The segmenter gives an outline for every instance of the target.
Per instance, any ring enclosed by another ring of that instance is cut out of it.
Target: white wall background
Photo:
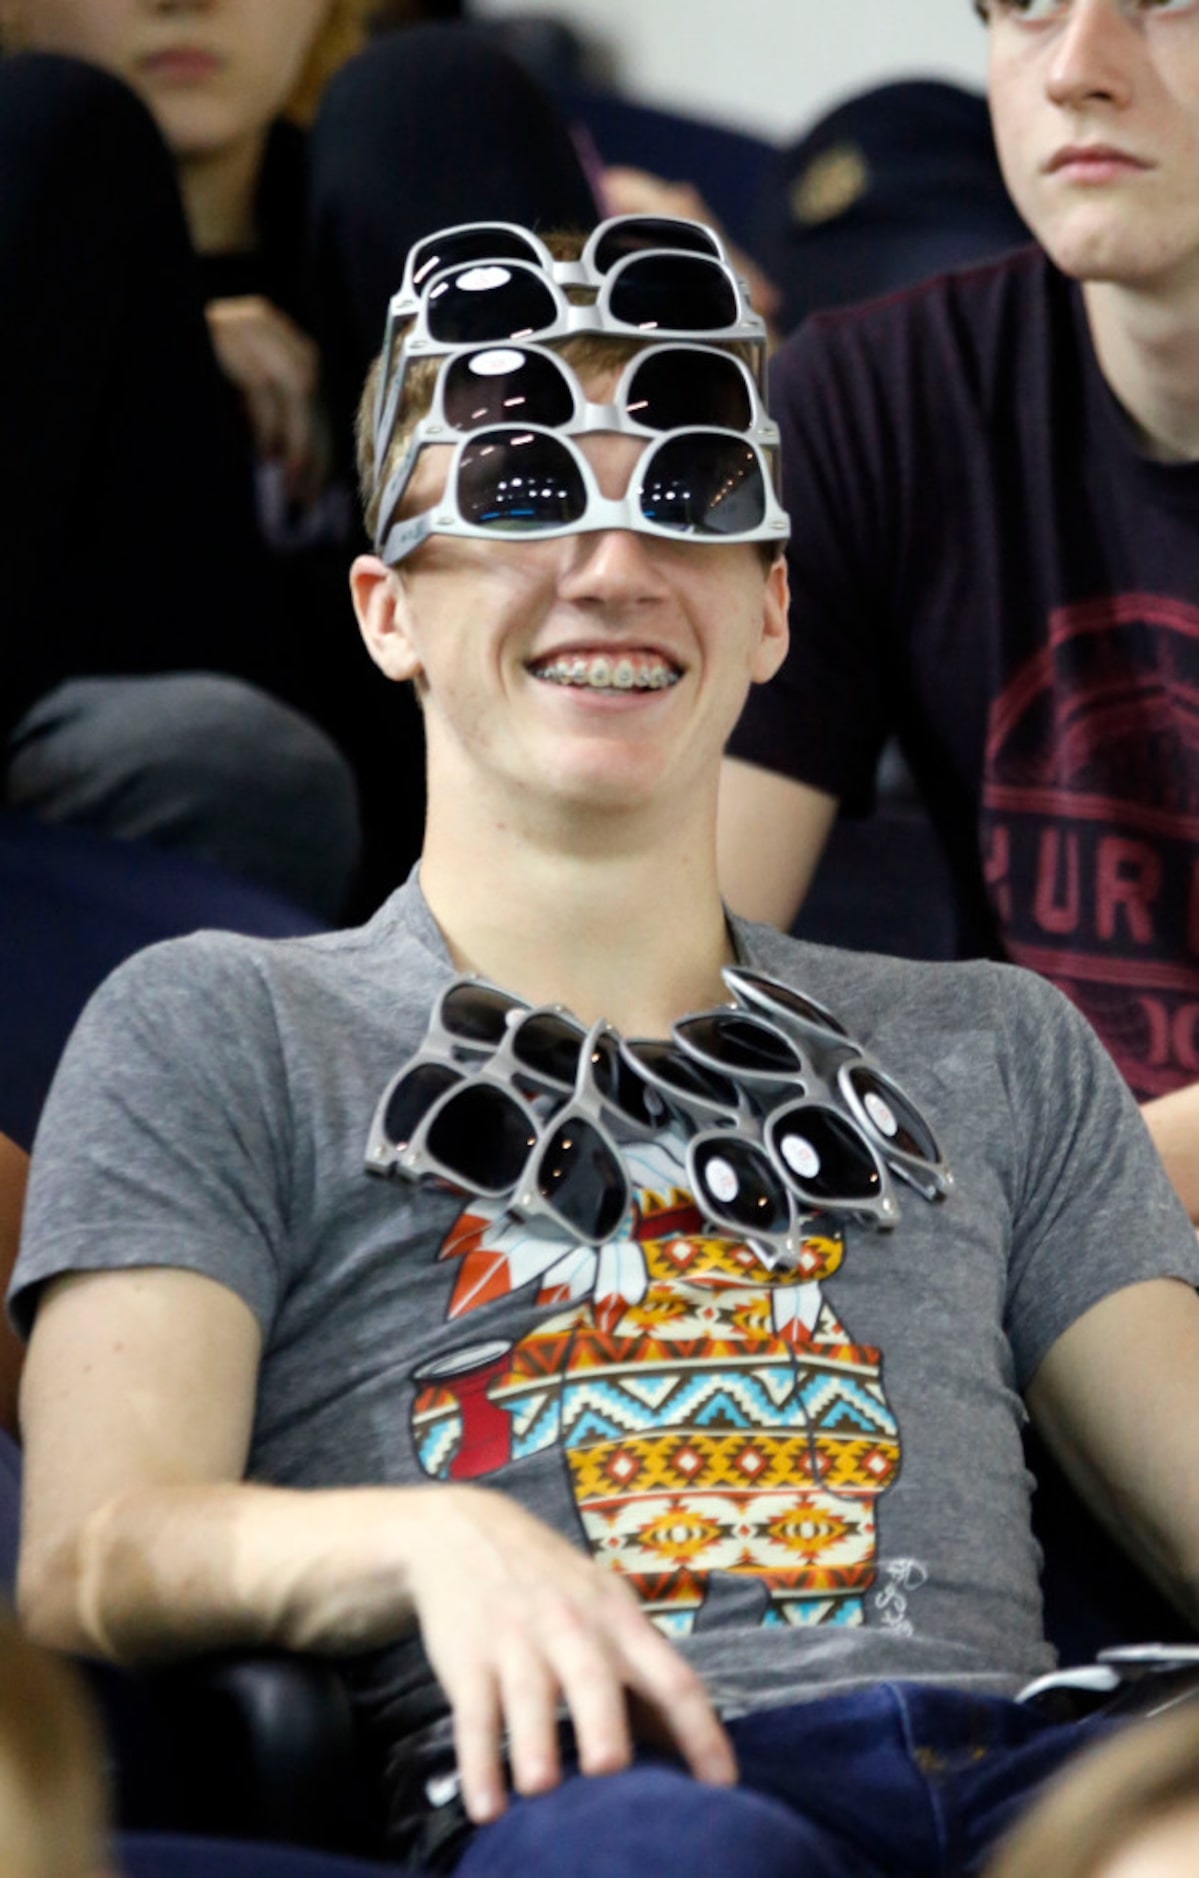
[[[867,86],[899,77],[936,76],[982,87],[986,35],[968,0],[473,0],[478,14],[539,13],[560,19],[602,47],[623,89],[647,102],[746,129],[766,138],[787,139],[842,97]]]

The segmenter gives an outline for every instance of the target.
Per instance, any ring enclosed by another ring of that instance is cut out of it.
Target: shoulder
[[[888,383],[898,397],[912,388],[911,373],[918,374],[920,394],[946,392],[961,379],[984,390],[1002,371],[1016,369],[1027,350],[1069,342],[1071,286],[1037,247],[1026,247],[988,263],[950,271],[902,291],[854,306],[814,315],[782,345],[772,365],[772,392],[781,406],[813,377],[835,381],[839,372],[862,389]]]
[[[734,921],[742,954],[756,965],[815,997],[837,1015],[856,1038],[873,1048],[895,1047],[906,1057],[932,1056],[960,1042],[976,1065],[989,1056],[1002,1074],[1010,1068],[1023,1076],[1047,1064],[1051,1038],[1082,1039],[1082,1049],[1104,1054],[1090,1027],[1058,989],[1025,968],[984,960],[954,962],[914,960],[822,946],[792,938],[772,926]]]
[[[414,882],[396,892],[364,926],[333,933],[276,940],[207,930],[148,947],[129,958],[102,984],[87,1006],[67,1050],[67,1060],[119,1050],[126,1060],[138,1053],[163,1060],[183,1054],[214,1064],[254,1056],[261,1063],[302,1050],[309,1055],[374,1027],[419,1033],[439,985],[452,969],[437,930]]]

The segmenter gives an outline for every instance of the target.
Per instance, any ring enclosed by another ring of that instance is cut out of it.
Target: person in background
[[[1192,1878],[1199,1869],[1199,1708],[1192,1702],[1134,1725],[1089,1750],[1051,1783],[1042,1797],[997,1851],[985,1870],[985,1878],[1128,1878]]]
[[[0,727],[8,736],[4,792],[12,807],[188,848],[276,886],[333,920],[344,910],[364,840],[354,903],[372,903],[403,874],[419,847],[424,781],[419,715],[407,696],[385,699],[351,638],[342,569],[357,539],[351,494],[353,409],[397,267],[420,230],[458,219],[471,190],[494,216],[586,223],[594,203],[568,137],[534,82],[484,36],[453,27],[415,27],[364,47],[365,11],[353,0],[0,0],[6,58],[0,64],[0,398],[6,413],[6,453],[0,469],[0,600],[11,652]],[[168,572],[181,531],[195,530],[206,546],[186,584]],[[72,597],[46,629],[47,569]]]
[[[22,1635],[5,1607],[0,1606],[0,1870],[9,1878],[116,1878],[109,1851],[109,1799],[103,1774],[102,1737],[81,1684],[67,1664]]]
[[[782,430],[786,504],[792,513],[790,654],[778,680],[754,697],[731,740],[722,805],[723,878],[732,905],[789,925],[839,810],[869,806],[880,746],[894,728],[952,867],[960,948],[1026,963],[1062,986],[1095,1024],[1135,1093],[1183,1200],[1199,1221],[1199,984],[1194,847],[1199,788],[1194,702],[1199,671],[1199,215],[1192,183],[1199,154],[1199,6],[1124,0],[985,0],[991,112],[1007,187],[1040,247],[849,312],[814,317],[777,355],[772,386]]]

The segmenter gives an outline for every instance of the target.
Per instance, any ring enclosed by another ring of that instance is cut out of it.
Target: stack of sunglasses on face
[[[374,1114],[365,1158],[368,1172],[436,1182],[593,1247],[630,1233],[633,1186],[620,1143],[675,1136],[699,1211],[718,1231],[748,1242],[768,1265],[798,1263],[805,1231],[821,1213],[885,1231],[899,1218],[892,1174],[930,1202],[944,1199],[953,1182],[931,1130],[913,1103],[822,1004],[749,967],[732,966],[722,973],[735,1002],[680,1018],[668,1039],[625,1039],[604,1019],[587,1029],[563,1006],[535,1006],[477,977],[457,977],[440,995],[421,1048],[388,1083]]]
[[[778,434],[761,401],[766,331],[714,230],[680,218],[633,215],[611,218],[591,233],[578,259],[558,261],[534,233],[506,223],[468,224],[431,235],[410,250],[401,287],[390,303],[374,412],[375,484],[383,483],[375,538],[381,559],[395,566],[432,533],[480,539],[549,537],[609,527],[710,542],[786,541],[789,527],[775,491]],[[580,334],[603,334],[646,344],[628,363],[609,401],[590,402],[577,376],[553,347]],[[575,436],[611,430],[646,440],[623,498],[605,498]],[[440,362],[431,403],[389,474],[387,467],[408,368],[428,358]],[[401,501],[422,447],[453,445],[444,492],[433,508],[401,519]],[[754,361],[750,370],[730,344]]]

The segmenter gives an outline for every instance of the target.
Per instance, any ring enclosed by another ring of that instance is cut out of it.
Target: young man
[[[725,793],[724,881],[732,905],[789,925],[840,805],[868,806],[879,747],[896,729],[952,863],[964,948],[1026,963],[1063,987],[1096,1026],[1137,1096],[1185,1204],[1199,1221],[1199,877],[1194,859],[1199,782],[1194,702],[1199,669],[1199,137],[1199,7],[1190,0],[987,0],[990,104],[1002,167],[1015,203],[1043,246],[851,312],[814,319],[777,356],[773,389],[784,437],[784,499],[792,516],[790,654],[778,681],[753,699],[732,741]]]
[[[1022,1393],[1057,1450],[1184,1605],[1197,1611],[1199,1252],[1126,1090],[1083,1020],[1040,980],[985,964],[936,969],[832,954],[726,917],[715,875],[715,806],[722,747],[750,686],[768,679],[786,648],[786,586],[760,441],[771,433],[744,380],[740,426],[708,428],[738,367],[728,353],[615,338],[613,277],[583,269],[602,302],[586,311],[559,291],[546,336],[590,323],[564,378],[548,349],[506,341],[410,372],[394,438],[386,394],[379,467],[366,449],[368,512],[385,555],[355,563],[353,591],[367,645],[388,678],[416,685],[428,729],[429,819],[421,869],[361,931],[274,946],[211,934],[142,953],[99,993],[68,1050],[37,1147],[12,1305],[32,1334],[22,1396],[28,1482],[20,1600],[43,1639],[129,1661],[267,1641],[341,1656],[381,1742],[395,1845],[474,1878],[498,1872],[827,1874],[965,1868],[1079,1736],[1008,1699],[1046,1666],[1021,1445]],[[434,276],[418,314],[516,285],[533,294],[550,261],[520,270],[484,249],[465,277]],[[412,439],[422,445],[400,504],[378,497]],[[533,371],[555,381],[566,411],[520,401]]]

